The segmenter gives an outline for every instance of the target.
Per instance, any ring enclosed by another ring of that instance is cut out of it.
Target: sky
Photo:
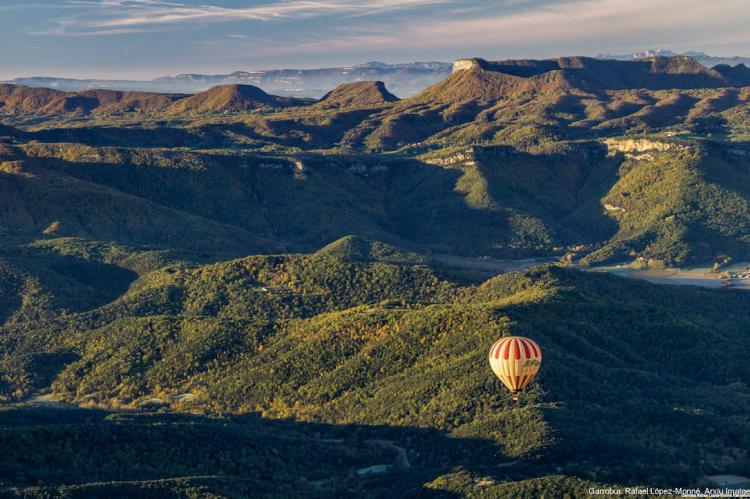
[[[619,54],[650,49],[705,52],[714,55],[750,57],[750,0],[215,0],[0,0],[0,81],[23,76],[42,76],[141,79],[186,73],[220,74],[240,70],[344,66],[369,62],[450,61],[463,57],[482,57],[492,60],[512,58],[542,58],[569,55]]]

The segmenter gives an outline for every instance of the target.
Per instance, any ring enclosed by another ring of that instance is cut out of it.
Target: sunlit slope
[[[748,131],[747,109],[749,80],[742,67],[718,70],[706,68],[686,57],[659,58],[643,61],[604,61],[579,57],[543,61],[471,61],[444,80],[409,98],[374,111],[356,121],[328,118],[326,125],[339,131],[341,145],[375,151],[473,144],[511,144],[527,148],[541,147],[557,140],[627,133],[640,133],[674,129],[699,135],[744,136]],[[284,130],[285,137],[296,129],[307,131],[316,111],[312,109],[299,109],[298,118],[289,113],[252,118],[247,124],[262,133],[264,129]],[[315,140],[302,139],[293,144],[308,148]]]
[[[480,256],[520,257],[571,253],[586,262],[653,260],[654,265],[686,265],[702,263],[729,256],[739,261],[749,258],[748,231],[750,189],[746,181],[750,149],[740,144],[623,136],[600,141],[559,142],[533,154],[511,146],[477,146],[449,148],[424,154],[417,159],[390,156],[301,154],[296,156],[89,146],[67,143],[6,146],[0,173],[1,207],[0,225],[6,232],[35,237],[74,236],[134,245],[176,249],[228,257],[289,251],[312,251],[343,236],[354,234],[433,252]]]
[[[285,107],[302,104],[305,100],[270,95],[259,88],[252,85],[221,85],[177,101],[168,108],[168,113],[187,113],[194,114],[217,113],[230,113],[245,112],[260,108]]]
[[[458,437],[489,439],[497,444],[497,460],[519,457],[533,462],[551,463],[598,481],[653,480],[665,474],[693,479],[716,459],[728,459],[739,472],[746,464],[734,454],[737,435],[747,434],[746,384],[750,375],[742,356],[749,346],[745,326],[750,313],[741,293],[655,286],[645,283],[554,268],[498,277],[478,286],[462,286],[445,280],[404,253],[399,264],[352,258],[350,249],[343,260],[331,254],[285,257],[255,257],[208,266],[176,265],[145,273],[123,296],[103,307],[44,325],[19,323],[6,327],[6,336],[26,339],[6,353],[6,366],[38,337],[35,347],[66,358],[52,382],[53,393],[74,402],[133,407],[156,397],[178,409],[196,408],[226,412],[258,412],[268,417],[291,417],[334,424],[382,424],[437,429]],[[497,338],[510,333],[532,337],[542,345],[545,360],[540,375],[517,408],[487,366],[486,351]],[[35,366],[24,367],[33,380]]]
[[[136,111],[143,112],[153,112],[164,111],[174,102],[186,96],[143,92],[128,92],[104,90],[90,90],[79,92],[64,92],[43,88],[34,88],[4,84],[0,84],[0,113],[15,115],[23,114],[46,115],[63,115],[67,114],[84,115],[91,113],[105,114],[110,113],[124,113]]]
[[[603,247],[586,257],[585,261],[594,262],[603,260],[624,261],[639,257],[661,261],[660,265],[681,265],[704,262],[726,255],[742,260],[750,257],[750,185],[747,174],[749,165],[743,149],[723,148],[706,144],[692,147],[673,145],[665,152],[654,151],[633,155],[620,165],[619,179],[601,201],[608,215],[618,222],[618,231]]]
[[[90,120],[86,141],[108,141],[126,132],[112,130],[112,125],[147,129],[141,134],[128,130],[129,140],[166,146],[202,143],[217,147],[231,144],[243,147],[283,146],[309,150],[338,149],[379,152],[475,144],[510,144],[524,148],[540,148],[556,141],[636,133],[671,132],[725,139],[745,140],[750,132],[748,113],[750,70],[744,66],[707,68],[688,57],[680,56],[627,61],[601,60],[583,57],[568,57],[550,60],[515,60],[490,62],[479,59],[462,60],[452,75],[406,100],[398,100],[379,82],[359,82],[342,85],[317,102],[274,96],[250,85],[224,85],[190,96],[100,91],[76,94],[8,85],[0,87],[0,112],[9,119],[41,129],[47,137],[59,137],[69,132],[68,127],[80,127],[82,115]]]
[[[382,107],[389,103],[399,101],[398,97],[388,92],[383,82],[379,81],[363,81],[361,82],[341,84],[322,97],[316,105],[317,107],[326,108],[365,108]]]

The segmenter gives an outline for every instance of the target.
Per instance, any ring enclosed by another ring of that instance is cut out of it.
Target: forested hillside
[[[222,86],[193,96],[107,92],[80,94],[7,86],[0,88],[0,444],[0,496],[17,497],[401,497],[580,497],[606,485],[701,486],[712,473],[750,474],[749,295],[738,290],[665,286],[580,270],[606,263],[658,268],[750,261],[750,153],[747,67],[705,69],[685,56],[633,62],[570,58],[542,61],[458,61],[450,78],[401,101],[378,82],[349,83],[333,89],[317,102],[274,96],[252,86]],[[541,373],[516,402],[486,363],[488,348],[507,335],[528,336],[543,346]]]
[[[357,234],[428,252],[504,257],[573,254],[585,264],[610,261],[652,260],[665,266],[710,262],[728,255],[740,261],[750,258],[749,149],[742,145],[623,137],[597,141],[561,142],[545,151],[527,152],[512,146],[474,146],[446,149],[419,156],[303,153],[294,155],[226,150],[187,151],[181,148],[88,146],[83,144],[33,141],[6,146],[0,174],[0,228],[23,237],[68,236],[177,249],[202,254],[228,257],[289,251],[312,251],[345,235]]]
[[[747,473],[744,436],[749,434],[746,402],[749,371],[743,357],[750,340],[745,327],[750,311],[743,293],[667,287],[547,266],[520,274],[505,274],[476,285],[443,276],[448,271],[424,258],[374,242],[349,237],[315,254],[253,257],[210,264],[118,247],[90,246],[73,239],[26,245],[27,257],[6,257],[3,340],[3,393],[8,401],[23,399],[36,390],[50,390],[55,400],[111,410],[168,408],[214,416],[221,414],[257,414],[270,421],[293,419],[313,447],[320,433],[366,448],[348,452],[354,463],[377,460],[364,440],[389,440],[406,450],[412,471],[401,479],[404,487],[446,488],[466,492],[487,476],[494,482],[543,476],[549,471],[602,483],[699,483],[703,475],[718,468]],[[544,346],[545,365],[537,383],[515,404],[486,366],[486,351],[497,338],[511,334],[531,336]],[[115,439],[130,427],[118,418],[97,424],[97,435],[79,435],[81,422],[72,421],[65,433],[50,433],[51,445],[89,446]],[[215,464],[190,461],[180,465],[180,477],[236,473]],[[104,460],[100,473],[107,480],[134,479],[133,472],[113,456]],[[279,450],[290,471],[312,481],[322,473],[321,468],[307,471],[291,452]],[[81,268],[110,268],[107,280],[80,282]],[[257,431],[254,420],[236,419],[221,423],[245,432]],[[82,299],[89,288],[112,290],[108,300]],[[178,456],[181,434],[178,425],[164,445]],[[164,477],[159,467],[135,473],[140,480]],[[23,457],[5,456],[5,468],[23,470]],[[243,451],[244,457],[228,457],[235,467],[244,459],[264,461],[269,458]],[[188,427],[202,432],[215,421],[198,419]],[[31,485],[20,470],[6,485]],[[493,471],[493,464],[518,460],[507,472]],[[374,491],[387,485],[355,482]],[[148,419],[134,415],[136,424],[149,426]],[[71,483],[50,475],[48,483]],[[475,443],[452,445],[451,438]],[[568,491],[573,481],[556,484]],[[12,430],[4,438],[23,438]],[[12,409],[2,417],[18,418]],[[201,446],[221,445],[211,439]]]

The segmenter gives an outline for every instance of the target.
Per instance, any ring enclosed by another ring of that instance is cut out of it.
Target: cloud
[[[372,30],[361,35],[335,35],[322,38],[305,46],[306,51],[318,46],[319,50],[332,50],[362,48],[388,50],[409,49],[454,52],[461,50],[468,56],[480,50],[513,51],[544,47],[552,55],[559,55],[563,47],[590,47],[591,52],[599,53],[606,46],[641,49],[646,45],[655,44],[662,48],[712,46],[723,44],[741,44],[750,42],[750,11],[747,7],[747,0],[648,0],[571,0],[531,6],[506,13],[485,11],[479,15],[471,9],[466,9],[467,16],[439,16],[418,19],[408,18],[388,26],[371,26]]]
[[[518,44],[527,43],[592,40],[605,40],[609,37],[623,36],[630,37],[636,34],[673,34],[677,32],[694,39],[711,38],[718,33],[746,26],[750,20],[750,11],[747,7],[747,0],[714,0],[710,3],[703,0],[579,0],[506,15],[486,15],[478,18],[415,24],[410,27],[411,38],[426,41],[444,40],[451,37],[460,44],[481,42]]]
[[[34,33],[50,35],[92,35],[119,34],[128,30],[144,30],[152,28],[194,22],[211,23],[245,21],[257,21],[266,22],[276,20],[312,18],[332,15],[369,16],[395,10],[411,9],[430,5],[450,3],[456,0],[298,0],[276,1],[250,7],[225,7],[213,5],[188,5],[184,3],[158,0],[65,0],[64,5],[82,10],[79,15],[60,20],[54,28]]]
[[[174,44],[173,40],[186,38],[165,34],[160,39],[161,58],[170,57],[197,70],[205,67],[270,64],[277,68],[286,65],[334,64],[373,58],[394,61],[421,58],[444,60],[467,56],[482,56],[490,58],[521,57],[548,57],[562,55],[630,52],[650,48],[666,48],[678,51],[699,50],[735,55],[750,43],[750,9],[745,8],[747,0],[552,0],[328,0],[256,0],[249,6],[222,7],[210,0],[68,0],[64,2],[55,1],[55,6],[65,6],[62,17],[37,34],[65,37],[84,37],[155,32],[182,33],[204,24],[212,25],[193,40],[188,54],[184,43]],[[138,64],[150,64],[158,57],[146,50]],[[257,23],[271,23],[267,29],[257,29]],[[81,46],[92,51],[93,44],[81,42]],[[273,27],[276,21],[295,21]],[[376,15],[393,10],[391,15]]]
[[[203,4],[197,5],[175,0],[67,0],[56,5],[78,10],[73,14],[57,20],[54,25],[32,34],[71,37],[116,35],[182,29],[188,23],[217,23],[243,21],[266,22],[285,20],[323,19],[329,26],[324,32],[306,33],[303,28],[283,38],[281,44],[289,46],[292,53],[301,39],[303,51],[343,50],[349,52],[359,47],[365,50],[386,49],[464,50],[468,53],[481,49],[549,46],[551,51],[564,42],[580,48],[586,41],[596,46],[594,52],[617,43],[624,49],[653,44],[663,47],[692,45],[718,46],[719,40],[732,40],[736,44],[749,41],[744,28],[750,21],[750,9],[746,8],[747,0],[574,0],[498,0],[491,2],[448,0],[270,0],[245,7],[227,7]],[[386,19],[368,17],[394,10],[409,11]],[[367,35],[351,35],[347,29],[369,27]]]

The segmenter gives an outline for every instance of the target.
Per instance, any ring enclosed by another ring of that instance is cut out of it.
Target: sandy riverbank
[[[624,277],[642,279],[654,283],[678,285],[693,285],[714,288],[728,287],[729,288],[750,290],[750,279],[726,279],[721,276],[727,273],[735,273],[744,271],[750,266],[750,262],[739,262],[723,268],[718,272],[713,272],[711,264],[689,268],[644,269],[636,268],[627,264],[608,266],[593,267],[583,270],[610,273]]]

